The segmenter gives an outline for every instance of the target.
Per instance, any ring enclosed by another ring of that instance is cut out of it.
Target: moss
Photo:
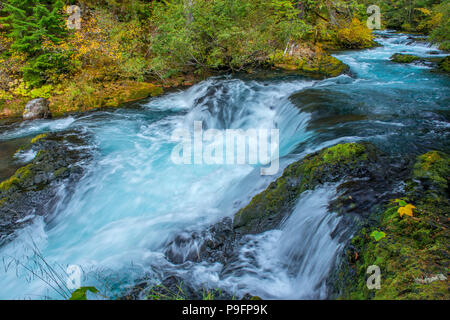
[[[340,180],[346,173],[355,169],[371,157],[373,148],[368,144],[347,143],[343,144],[339,144],[308,156],[302,160],[294,163],[287,167],[280,178],[270,184],[268,188],[263,192],[255,196],[248,205],[237,212],[234,218],[234,227],[242,231],[251,233],[260,232],[268,226],[266,225],[272,225],[281,220],[284,212],[291,208],[295,199],[304,191],[313,189],[319,184],[327,182],[334,182]]]
[[[157,96],[162,94],[163,90],[161,86],[146,82],[128,81],[117,81],[106,82],[108,81],[97,82],[81,78],[67,84],[67,89],[63,90],[62,94],[50,98],[50,109],[53,115],[61,116],[69,112],[77,112],[90,110],[105,107],[118,107],[125,103],[146,98],[152,96]]]
[[[439,61],[439,68],[444,71],[448,73],[450,73],[450,56],[446,56],[440,63]]]
[[[150,83],[140,82],[128,82],[120,87],[111,95],[105,97],[104,106],[109,107],[117,107],[124,103],[142,99],[144,99],[150,96],[152,97],[160,95],[163,93],[163,89],[160,87]]]
[[[31,140],[31,144],[33,144],[37,142],[37,141],[46,137],[47,137],[47,134],[41,134],[36,136]]]
[[[69,169],[65,167],[63,167],[58,169],[53,173],[55,177],[62,177],[66,175],[68,173]]]
[[[409,192],[401,199],[416,206],[413,212],[413,217],[406,216],[400,217],[397,211],[399,207],[398,202],[393,199],[387,204],[379,219],[379,225],[371,227],[382,230],[387,236],[377,242],[369,236],[371,229],[362,228],[352,240],[352,248],[347,255],[351,268],[355,271],[356,278],[347,284],[342,298],[361,299],[449,299],[448,286],[448,280],[444,281],[440,280],[427,284],[417,283],[416,279],[421,279],[441,274],[447,275],[448,267],[448,253],[447,246],[449,242],[446,224],[448,220],[447,215],[450,210],[450,204],[447,196],[441,197],[437,199],[424,192],[421,183],[430,180],[436,182],[436,186],[444,193],[448,190],[447,184],[442,183],[448,176],[448,157],[444,154],[432,151],[418,157],[412,172],[412,179],[419,180],[420,184],[415,184],[415,189]],[[381,290],[369,290],[366,285],[367,276],[366,271],[369,265],[378,265],[381,270]],[[354,256],[359,257],[355,261],[351,261]]]
[[[291,71],[308,76],[316,77],[335,77],[348,71],[349,67],[341,61],[334,57],[325,53],[319,49],[316,50],[319,51],[313,55],[315,56],[309,58],[298,56],[289,56],[279,52],[271,57],[275,67],[288,71]]]
[[[410,63],[421,59],[420,57],[413,55],[396,53],[390,57],[391,61],[399,63]]]
[[[2,198],[4,199],[0,199],[0,206],[1,206],[6,203],[7,199],[8,198]]]
[[[284,66],[283,68],[287,70],[297,70],[300,73],[308,76],[312,76],[316,75],[328,77],[335,77],[348,71],[349,67],[336,58],[331,56],[325,56],[320,59],[312,62],[298,61],[294,69],[292,65],[287,64],[288,67]]]
[[[19,168],[15,173],[15,174],[8,179],[0,183],[0,191],[5,192],[9,191],[11,188],[16,187],[20,185],[22,181],[32,176],[32,171],[30,170],[33,164],[29,164],[29,165]]]
[[[448,186],[448,180],[450,176],[450,158],[445,154],[436,151],[432,151],[422,155],[418,157],[415,165],[413,171],[413,178],[418,179],[427,180],[436,187],[443,189],[446,189]]]

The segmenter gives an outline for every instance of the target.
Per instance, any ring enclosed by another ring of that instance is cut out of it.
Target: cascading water
[[[0,271],[0,299],[58,297],[54,290],[37,278],[31,278],[24,266],[31,266],[32,247],[37,247],[48,262],[62,266],[78,265],[109,281],[116,293],[146,273],[157,281],[162,272],[176,274],[199,286],[220,287],[240,296],[248,292],[265,298],[327,298],[325,279],[342,245],[331,235],[339,220],[332,212],[327,212],[327,204],[335,193],[334,186],[326,186],[303,195],[280,229],[249,237],[240,250],[239,258],[224,270],[221,264],[191,263],[176,266],[164,258],[164,246],[177,234],[184,231],[200,230],[224,217],[230,217],[278,176],[260,176],[258,165],[175,165],[169,157],[175,144],[171,139],[173,131],[180,128],[192,129],[193,121],[202,120],[206,128],[227,129],[276,128],[280,130],[280,175],[283,167],[311,152],[344,141],[371,140],[392,153],[414,153],[432,146],[435,150],[448,148],[448,77],[431,73],[429,67],[420,65],[395,65],[388,60],[393,53],[404,52],[427,56],[433,48],[410,40],[407,36],[382,32],[379,41],[384,46],[369,50],[337,54],[338,58],[350,65],[354,77],[345,76],[319,81],[293,77],[261,80],[246,80],[231,78],[212,78],[183,91],[169,94],[141,103],[139,107],[97,112],[56,120],[39,120],[1,128],[0,141],[11,141],[40,133],[75,129],[84,131],[92,137],[90,147],[94,156],[92,162],[86,165],[86,173],[73,192],[67,195],[62,188],[60,201],[46,219],[30,216],[33,223],[17,232],[17,238],[0,248],[4,266]],[[94,276],[88,276],[82,283],[104,288],[104,283]],[[8,261],[21,262],[12,266]]]

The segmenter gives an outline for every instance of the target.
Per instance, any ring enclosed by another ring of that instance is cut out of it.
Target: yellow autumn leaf
[[[402,218],[403,215],[411,216],[412,218],[413,214],[413,209],[416,208],[416,207],[410,204],[407,204],[407,205],[398,209],[398,212]]]

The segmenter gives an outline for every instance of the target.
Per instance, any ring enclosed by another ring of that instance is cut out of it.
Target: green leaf
[[[397,202],[399,205],[400,206],[402,207],[407,205],[407,204],[404,200],[398,199],[396,199],[395,202]]]
[[[369,235],[371,236],[377,241],[378,241],[386,236],[386,234],[385,233],[381,231],[376,230],[374,231]]]
[[[74,291],[69,299],[70,300],[87,300],[86,294],[88,290],[89,291],[93,293],[97,293],[99,292],[97,288],[93,287],[80,287],[80,288]]]

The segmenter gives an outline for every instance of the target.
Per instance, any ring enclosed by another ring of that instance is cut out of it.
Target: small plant
[[[70,296],[69,300],[87,300],[86,294],[88,290],[89,291],[95,294],[99,293],[99,291],[97,288],[93,287],[80,287],[73,292],[71,298]]]
[[[369,235],[375,239],[375,241],[378,241],[385,237],[387,235],[384,232],[376,230],[375,230]]]

